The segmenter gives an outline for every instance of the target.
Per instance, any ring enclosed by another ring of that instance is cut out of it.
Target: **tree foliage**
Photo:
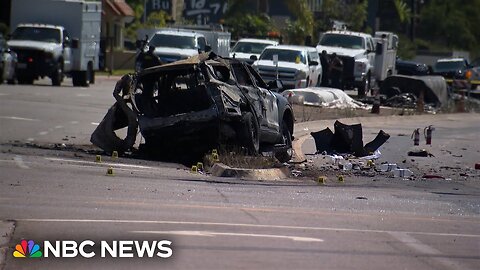
[[[126,26],[125,30],[125,36],[130,39],[136,40],[137,36],[137,30],[144,28],[164,27],[168,24],[166,21],[170,19],[169,15],[165,11],[154,12],[150,13],[145,23],[142,20],[144,11],[143,0],[127,0],[127,1],[134,11],[134,19],[131,23]]]
[[[478,14],[480,10],[480,0],[471,0],[467,2],[459,0],[430,0],[422,9],[420,15],[419,34],[423,37],[439,43],[443,44],[449,48],[472,50],[479,50],[480,36],[480,17]]]
[[[272,22],[270,17],[266,14],[258,14],[253,11],[246,0],[230,0],[228,8],[225,17],[225,24],[229,27],[229,31],[232,33],[232,37],[235,39],[248,36],[267,36],[268,33],[275,30],[275,27]]]

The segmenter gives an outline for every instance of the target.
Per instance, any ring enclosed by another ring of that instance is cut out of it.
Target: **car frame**
[[[287,162],[292,156],[292,146],[294,118],[292,107],[284,97],[277,93],[281,85],[277,80],[267,85],[250,65],[234,59],[222,58],[212,53],[204,53],[177,62],[149,68],[138,73],[126,75],[115,85],[114,96],[117,101],[91,136],[91,142],[108,152],[115,151],[128,151],[134,145],[138,125],[148,150],[157,153],[185,153],[186,155],[204,153],[211,149],[220,147],[245,149],[248,154],[256,155],[261,151],[272,151],[281,162]],[[124,140],[117,137],[114,130],[128,126],[127,136]]]

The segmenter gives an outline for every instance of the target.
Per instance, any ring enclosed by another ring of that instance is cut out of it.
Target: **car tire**
[[[63,70],[62,65],[61,63],[57,63],[53,72],[51,76],[52,85],[55,86],[60,86],[63,79]]]
[[[284,121],[283,120],[282,127],[282,144],[284,144],[287,146],[287,150],[275,153],[275,157],[282,163],[287,162],[292,158],[293,154],[292,139],[290,131],[286,122]]]
[[[87,87],[89,86],[88,76],[87,71],[74,71],[76,72],[72,72],[72,82],[74,86],[78,86]]]
[[[242,124],[239,133],[240,141],[242,146],[246,148],[247,152],[251,155],[255,155],[259,153],[260,144],[259,135],[259,125],[253,114],[251,112],[247,112],[242,115]]]

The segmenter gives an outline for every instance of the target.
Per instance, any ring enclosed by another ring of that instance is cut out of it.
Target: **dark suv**
[[[471,67],[466,60],[462,58],[452,58],[448,59],[438,59],[433,68],[434,74],[443,76],[448,83],[452,83],[453,79],[460,80],[466,79],[466,70]]]

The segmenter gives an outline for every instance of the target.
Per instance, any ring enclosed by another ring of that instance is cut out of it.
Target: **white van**
[[[264,49],[258,60],[254,62],[253,66],[266,82],[272,81],[278,79],[283,83],[284,89],[301,88],[312,86],[319,86],[322,78],[322,68],[320,64],[319,55],[315,47],[286,45],[280,45],[276,46],[269,46]]]

